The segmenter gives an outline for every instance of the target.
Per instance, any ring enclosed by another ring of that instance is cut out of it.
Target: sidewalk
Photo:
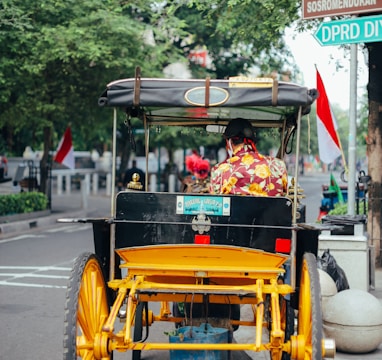
[[[52,195],[51,213],[46,216],[32,217],[19,221],[14,221],[6,223],[0,223],[0,241],[4,237],[16,232],[24,232],[37,229],[43,227],[52,226],[57,223],[57,219],[64,217],[74,218],[93,217],[111,217],[111,196],[107,196],[105,190],[101,189],[98,195],[91,195],[85,196],[78,190],[74,190],[69,194],[64,194],[58,195],[54,192]]]
[[[0,224],[0,244],[2,239],[9,238],[14,234],[25,233],[31,231],[36,231],[40,228],[51,226],[55,226],[58,218],[79,218],[90,217],[95,218],[102,217],[106,218],[111,217],[111,196],[107,196],[104,190],[97,195],[90,194],[84,200],[80,190],[73,190],[70,194],[52,195],[52,207],[50,215],[37,218],[30,218],[26,220],[3,224]],[[379,348],[373,352],[366,354],[349,354],[337,352],[335,359],[342,360],[354,360],[358,359],[373,360],[382,360],[382,343]],[[380,267],[375,270],[375,289],[371,289],[369,293],[378,298],[382,305],[382,268]],[[254,359],[263,359],[258,357],[254,357]]]

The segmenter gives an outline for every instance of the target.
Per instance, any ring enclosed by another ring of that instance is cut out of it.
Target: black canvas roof
[[[278,122],[285,121],[285,117],[295,118],[299,108],[302,107],[302,116],[310,111],[310,106],[315,100],[317,96],[317,91],[289,82],[280,82],[266,78],[252,79],[240,77],[229,78],[225,80],[207,79],[177,79],[155,78],[137,78],[120,79],[109,83],[99,99],[99,106],[105,106],[122,108],[133,116],[141,117],[143,113],[150,124],[201,125],[214,123],[225,124],[232,118],[240,117],[248,119],[262,126],[279,126]]]

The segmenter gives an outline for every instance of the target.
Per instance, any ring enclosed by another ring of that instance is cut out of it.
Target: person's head
[[[256,139],[254,130],[252,126],[248,120],[241,118],[231,119],[224,132],[224,138],[226,139],[226,143],[227,149],[231,149],[233,145],[238,145],[243,143],[251,146],[255,151],[255,145]]]
[[[132,167],[137,167],[137,161],[136,160],[132,160]]]

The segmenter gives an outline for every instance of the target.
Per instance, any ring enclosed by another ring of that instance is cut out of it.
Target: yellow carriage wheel
[[[299,360],[322,360],[322,317],[320,301],[320,285],[316,259],[315,255],[306,252],[303,257],[301,272],[301,277],[299,291],[298,329],[297,336],[300,346],[304,346],[303,352],[300,348],[296,357]]]
[[[109,309],[106,289],[106,285],[98,258],[93,253],[82,253],[76,260],[73,267],[67,290],[66,296],[64,330],[64,360],[83,359],[89,360],[98,359],[108,360],[112,358],[112,354],[108,352],[108,340],[101,336],[101,330],[109,314]]]

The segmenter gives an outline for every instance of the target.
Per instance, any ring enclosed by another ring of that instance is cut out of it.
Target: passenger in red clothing
[[[192,154],[186,157],[186,169],[192,174],[181,179],[183,185],[181,191],[189,193],[209,193],[209,180],[210,164],[208,160],[203,158],[194,150]]]
[[[226,148],[229,155],[227,159],[223,162],[214,166],[211,171],[210,192],[214,194],[236,194],[262,196],[281,196],[286,194],[288,178],[285,163],[280,159],[260,154],[256,148],[254,131],[250,122],[244,119],[239,118],[231,120],[225,130],[224,135],[226,142]]]

